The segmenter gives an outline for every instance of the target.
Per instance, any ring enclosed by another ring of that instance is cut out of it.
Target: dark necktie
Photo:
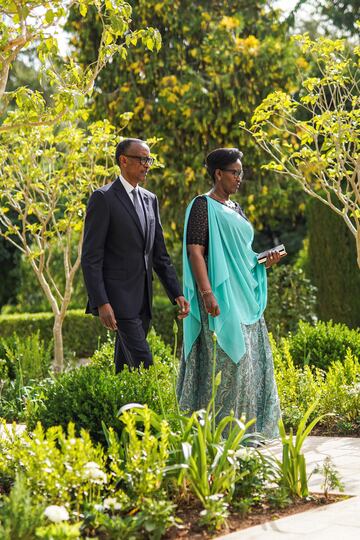
[[[145,236],[146,224],[144,212],[140,199],[138,191],[135,187],[131,192],[133,196],[134,206],[138,216],[144,236]]]

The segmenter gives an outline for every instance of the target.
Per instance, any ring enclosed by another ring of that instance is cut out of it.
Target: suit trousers
[[[152,359],[152,355],[148,344],[146,338],[150,325],[151,319],[149,308],[145,299],[143,305],[138,317],[130,319],[123,319],[117,318],[117,323],[118,329],[116,335],[114,359],[115,363],[115,370],[118,374],[127,364],[130,368],[138,368],[142,363],[146,369],[153,363]]]

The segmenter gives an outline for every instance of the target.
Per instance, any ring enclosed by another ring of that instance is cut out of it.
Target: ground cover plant
[[[177,364],[176,354],[152,331],[149,338],[155,361],[152,369],[133,372],[125,370],[119,375],[113,374],[113,344],[111,339],[96,352],[88,366],[83,366],[44,381],[42,398],[33,405],[30,397],[26,410],[29,431],[20,436],[8,431],[6,437],[0,440],[0,530],[2,538],[79,538],[84,537],[140,539],[174,538],[179,527],[187,527],[189,519],[197,522],[195,527],[211,532],[225,530],[236,517],[264,513],[264,509],[287,507],[295,501],[308,496],[306,463],[301,451],[302,444],[314,425],[319,421],[319,405],[311,401],[313,395],[310,390],[302,406],[302,418],[289,414],[299,409],[296,399],[304,371],[309,378],[310,366],[297,367],[292,363],[286,339],[278,347],[273,342],[277,373],[289,378],[279,383],[280,395],[285,404],[284,423],[297,428],[296,439],[280,424],[284,454],[280,460],[263,454],[254,446],[257,437],[250,432],[252,420],[238,419],[231,415],[216,424],[215,396],[222,374],[216,372],[216,340],[214,336],[213,379],[213,397],[206,409],[187,415],[179,411],[174,393]],[[359,362],[349,351],[345,360],[330,366],[327,375],[334,385],[342,376],[344,381],[356,379],[359,369]],[[189,514],[188,507],[197,512],[197,520]],[[329,397],[327,408],[335,406]],[[176,331],[174,351],[178,348]],[[303,384],[302,391],[310,387]]]
[[[198,522],[204,530],[213,533],[226,527],[228,518],[235,513],[244,516],[250,511],[266,505],[280,508],[305,495],[300,492],[294,500],[293,490],[287,485],[289,467],[286,461],[264,456],[255,448],[249,446],[250,436],[245,435],[251,422],[246,423],[231,416],[224,419],[217,425],[212,417],[215,393],[206,410],[179,417],[179,429],[173,430],[163,414],[157,414],[148,407],[134,404],[124,407],[120,414],[121,430],[104,427],[107,443],[106,448],[92,441],[90,435],[83,429],[77,437],[74,423],[70,423],[66,431],[57,426],[45,430],[39,423],[31,433],[18,434],[4,427],[6,435],[0,441],[0,533],[3,540],[35,538],[61,539],[97,537],[103,539],[161,539],[167,532],[176,531],[183,526],[177,512],[191,505],[200,510]],[[300,457],[306,474],[304,456]],[[226,437],[222,437],[227,426],[229,429]]]

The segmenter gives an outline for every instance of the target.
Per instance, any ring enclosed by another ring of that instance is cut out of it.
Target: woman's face
[[[221,169],[217,169],[215,175],[216,181],[216,185],[222,189],[228,195],[236,193],[240,186],[243,174],[242,165],[240,159],[239,159]]]

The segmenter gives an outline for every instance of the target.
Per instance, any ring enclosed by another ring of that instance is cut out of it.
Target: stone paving
[[[352,498],[317,509],[293,515],[217,538],[217,540],[297,540],[301,539],[312,540],[340,540],[343,536],[347,540],[360,540],[360,438],[334,437],[313,437],[309,436],[305,442],[303,447],[306,458],[308,472],[312,472],[317,464],[322,464],[326,456],[330,457],[341,478],[345,488],[344,494],[355,495]],[[322,476],[313,474],[308,485],[312,491],[321,491]],[[281,454],[281,446],[278,442],[268,449],[277,455]]]

